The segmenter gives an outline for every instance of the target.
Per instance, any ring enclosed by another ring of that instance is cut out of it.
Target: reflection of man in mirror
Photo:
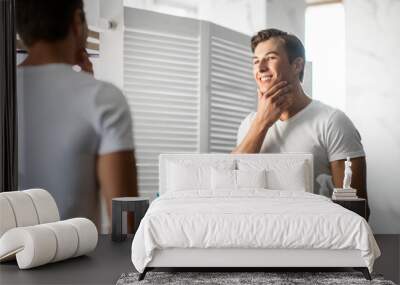
[[[92,66],[85,49],[88,31],[82,0],[16,0],[16,17],[17,31],[28,50],[28,56],[17,69],[18,86],[19,160],[20,188],[43,188],[49,191],[55,199],[62,219],[80,216],[89,218],[99,225],[99,192],[105,198],[109,215],[111,216],[111,198],[119,196],[137,196],[137,187],[131,116],[127,102],[120,90],[111,84],[97,80],[92,75]],[[77,72],[72,69],[72,65],[79,65],[83,72]]]
[[[250,113],[242,122],[237,133],[237,146],[232,153],[272,153],[303,152],[312,153],[314,158],[314,192],[330,196],[328,192],[324,192],[320,189],[316,178],[330,177],[332,181],[323,184],[329,186],[332,182],[334,187],[341,189],[344,177],[345,159],[350,156],[353,166],[353,176],[352,187],[357,189],[360,197],[367,198],[366,183],[366,168],[365,155],[359,134],[351,121],[343,112],[308,97],[304,92],[301,84],[304,76],[305,58],[305,50],[301,41],[295,36],[276,29],[269,29],[258,32],[251,40],[251,46],[253,54],[253,76],[258,88],[258,102],[257,111]],[[367,216],[369,216],[369,209],[367,205]]]

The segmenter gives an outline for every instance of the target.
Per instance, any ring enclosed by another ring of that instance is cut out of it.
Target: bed
[[[330,199],[313,193],[313,158],[311,154],[256,154],[236,155],[214,154],[166,154],[159,157],[159,191],[160,197],[154,200],[138,228],[132,244],[132,261],[136,269],[141,273],[138,279],[143,280],[147,271],[155,268],[188,267],[233,267],[237,268],[272,267],[349,267],[361,270],[366,278],[370,279],[374,261],[379,256],[380,252],[368,223],[360,216],[334,203]]]

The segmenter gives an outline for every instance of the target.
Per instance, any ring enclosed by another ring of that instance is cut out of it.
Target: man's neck
[[[76,52],[74,46],[67,41],[61,41],[54,43],[50,43],[41,41],[34,44],[28,48],[28,55],[26,59],[19,66],[31,66],[48,64],[57,63],[61,63],[73,65],[76,61]]]
[[[280,118],[281,121],[285,121],[292,117],[302,110],[312,101],[304,92],[300,83],[298,83],[295,87],[291,95],[292,97],[293,95],[293,103],[289,108],[287,111],[283,112]]]

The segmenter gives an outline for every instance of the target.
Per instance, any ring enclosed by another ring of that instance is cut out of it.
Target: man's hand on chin
[[[86,72],[92,75],[94,74],[93,71],[93,66],[89,58],[89,56],[86,50],[87,49],[83,49],[79,51],[78,52],[76,57],[77,65],[79,65],[80,66],[82,71]]]
[[[257,113],[246,135],[241,142],[231,153],[259,153],[265,137],[269,129],[280,117],[283,112],[287,110],[294,100],[289,94],[291,94],[292,86],[284,81],[279,81],[281,82],[272,83],[270,88],[264,93],[258,91],[258,102]]]
[[[258,101],[257,114],[255,119],[257,123],[264,128],[268,128],[272,126],[280,117],[282,113],[288,109],[293,102],[293,100],[290,95],[292,88],[291,84],[285,81],[278,81],[280,82],[273,83],[269,89],[264,93],[258,90]]]

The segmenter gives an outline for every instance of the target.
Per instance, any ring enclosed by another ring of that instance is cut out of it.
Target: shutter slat
[[[195,69],[191,69],[184,67],[183,68],[178,66],[172,65],[168,65],[164,63],[158,62],[157,61],[153,62],[143,61],[144,60],[140,61],[138,61],[133,63],[131,62],[124,62],[124,66],[125,72],[138,71],[158,72],[159,71],[164,73],[168,73],[171,75],[177,74],[178,75],[190,75],[198,78],[199,74],[199,70]]]
[[[243,107],[243,106],[247,107],[246,111],[248,108],[252,108],[254,104],[246,102],[240,101],[232,101],[232,99],[230,98],[223,97],[217,96],[213,96],[212,101],[213,102],[219,103],[222,104],[230,104],[234,106],[236,106]]]
[[[189,57],[187,58],[198,57],[199,55],[199,50],[195,48],[191,49],[188,49],[184,47],[175,45],[168,45],[164,43],[162,44],[164,45],[160,46],[154,45],[151,50],[150,52],[154,52],[167,53],[173,55],[179,54],[182,55]],[[143,41],[136,41],[132,43],[127,43],[125,44],[125,48],[129,50],[130,49],[136,51],[145,51],[145,52],[149,51],[148,48],[148,44],[147,42],[142,40]]]
[[[141,95],[142,94],[154,94],[162,96],[166,96],[169,98],[181,98],[184,100],[189,100],[189,99],[198,101],[198,95],[197,93],[193,93],[177,92],[178,91],[171,92],[167,92],[164,90],[155,90],[149,86],[147,88],[135,87],[137,88],[127,87],[125,89],[126,93],[129,93],[128,100],[131,99],[137,94]]]
[[[186,113],[192,115],[197,110],[196,106],[185,105],[171,104],[159,104],[159,102],[155,100],[158,103],[145,102],[141,102],[136,100],[132,102],[131,101],[131,106],[135,108],[140,108],[141,111],[149,110],[150,111],[155,111],[159,110],[162,111],[166,109],[166,107],[168,107],[168,111],[179,112],[186,114]]]
[[[139,76],[134,74],[132,75],[125,75],[124,78],[126,80],[130,80],[134,82],[140,82],[141,85],[150,85],[154,86],[158,85],[165,86],[170,86],[168,85],[174,86],[178,85],[184,87],[195,89],[198,86],[197,81],[195,81],[188,79],[182,79],[175,77],[174,79],[162,78],[162,76],[158,75],[149,76],[143,75]]]
[[[150,103],[156,101],[160,104],[177,104],[183,106],[193,106],[193,101],[190,97],[186,97],[182,99],[178,97],[174,98],[176,96],[160,96],[159,94],[149,93],[147,91],[147,94],[141,92],[141,93],[132,95],[134,94],[130,94],[135,97],[134,101],[132,100],[128,101],[132,104],[136,102],[143,103]],[[195,101],[198,98],[194,98]]]
[[[213,86],[212,95],[212,99],[217,98],[225,98],[232,101],[234,99],[233,101],[240,102],[245,102],[249,104],[254,104],[257,95],[253,94],[253,96],[243,96],[243,93],[238,92],[234,92],[230,93],[231,92],[226,92],[222,89],[217,87],[218,86]]]
[[[170,133],[178,132],[180,131],[185,132],[189,134],[193,134],[197,129],[197,125],[193,124],[189,124],[185,125],[181,124],[173,124],[173,122],[157,121],[146,120],[148,121],[146,123],[138,122],[134,122],[134,126],[135,130],[140,131],[146,129],[146,130],[151,129],[153,133],[154,132],[158,132],[164,130],[165,130],[165,126],[169,126]]]
[[[127,78],[123,78],[127,80],[125,80],[125,85],[129,88],[136,88],[136,87],[140,88],[144,88],[148,90],[153,90],[157,88],[163,89],[168,92],[173,92],[180,93],[178,92],[185,93],[189,93],[194,94],[198,91],[195,87],[191,87],[175,85],[169,86],[171,85],[166,84],[158,83],[160,82],[149,83],[133,81],[126,81],[129,79]]]
[[[243,53],[246,59],[249,56],[251,56],[250,48],[247,44],[247,41],[245,46],[243,43],[236,43],[229,40],[222,39],[221,37],[212,36],[211,38],[212,40],[212,44],[216,46],[231,47],[234,52]]]
[[[146,36],[150,38],[156,38],[160,39],[171,40],[182,43],[191,43],[195,44],[199,42],[199,38],[197,37],[192,37],[182,36],[175,33],[167,33],[151,30],[138,29],[136,28],[125,27],[125,35],[129,35],[130,34]]]
[[[150,37],[143,34],[141,35],[137,33],[130,33],[128,30],[125,34],[125,40],[129,40],[127,41],[132,42],[138,41],[144,43],[145,43],[150,46],[159,45],[181,48],[198,49],[198,45],[197,42],[189,42],[177,41],[174,39],[163,37]]]
[[[125,54],[124,56],[124,60],[128,63],[134,64],[135,62],[144,63],[161,63],[167,65],[175,65],[183,69],[186,68],[189,70],[196,68],[198,68],[198,66],[194,60],[190,62],[163,58],[153,57],[139,56],[135,54],[130,53],[129,55]]]
[[[125,70],[131,75],[125,75],[125,77],[130,76],[132,76],[142,78],[142,77],[151,79],[156,80],[161,77],[164,80],[168,78],[174,79],[176,78],[184,80],[188,80],[189,82],[198,83],[198,75],[197,73],[193,75],[188,74],[185,72],[180,74],[175,72],[175,73],[170,70],[161,70],[158,68],[152,68],[147,70],[143,68],[129,69],[131,68],[125,68]]]
[[[216,64],[212,66],[212,72],[214,72],[216,74],[222,74],[230,78],[233,78],[233,80],[239,78],[239,79],[243,79],[243,82],[250,83],[248,82],[253,82],[252,86],[253,85],[255,84],[252,80],[254,79],[253,78],[252,74],[244,74],[243,71],[238,70],[238,69],[229,68],[224,68],[216,63]]]
[[[222,134],[226,133],[231,135],[230,138],[233,134],[236,138],[237,132],[238,131],[230,128],[223,128],[214,126],[214,124],[212,124],[210,128],[211,128],[211,133],[214,134],[219,133],[217,134]]]

